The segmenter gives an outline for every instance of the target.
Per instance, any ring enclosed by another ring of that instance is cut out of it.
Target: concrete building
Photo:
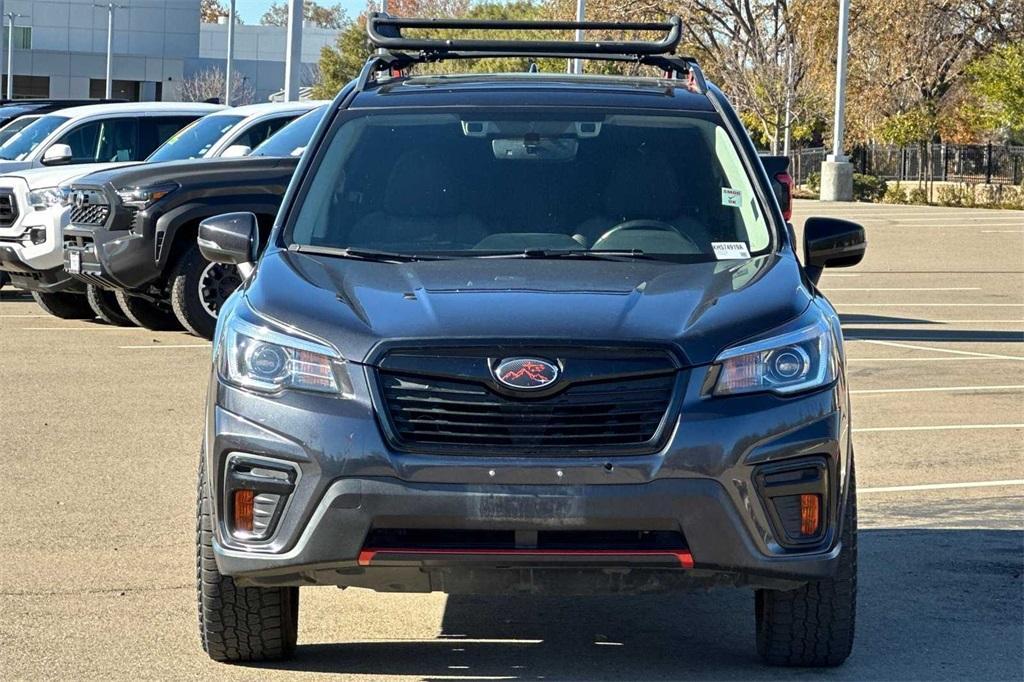
[[[227,25],[200,23],[200,0],[115,0],[113,42],[113,96],[131,100],[181,100],[182,81],[208,68],[224,69]],[[15,18],[13,64],[15,97],[103,97],[105,88],[107,27],[108,13],[105,0],[0,0],[0,12],[22,15]],[[284,84],[285,29],[280,27],[237,26],[235,36],[236,56],[235,69],[254,93],[254,101],[264,101]],[[337,31],[309,27],[303,30],[303,70],[313,73],[322,46],[335,43]],[[6,95],[8,18],[3,18],[2,93]]]

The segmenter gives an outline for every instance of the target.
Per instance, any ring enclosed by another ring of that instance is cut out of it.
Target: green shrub
[[[888,186],[882,198],[882,203],[893,204],[903,204],[907,203],[907,196],[905,190],[898,184]]]
[[[806,187],[816,194],[820,192],[820,172],[812,172],[806,176],[805,181]]]
[[[938,203],[944,206],[959,207],[964,205],[964,200],[965,188],[958,185],[944,185],[938,187],[936,191],[936,198]]]
[[[929,204],[927,190],[921,186],[910,190],[907,195],[907,203],[921,205]]]
[[[1009,209],[1024,210],[1024,185],[1017,187],[1007,186],[1004,190],[1002,208]]]
[[[881,201],[887,192],[887,183],[882,179],[878,177],[864,174],[853,173],[853,192],[854,200],[876,202]]]

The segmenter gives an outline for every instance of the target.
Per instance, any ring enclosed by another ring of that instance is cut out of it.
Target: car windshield
[[[34,150],[52,133],[60,126],[69,120],[66,116],[47,115],[39,118],[22,129],[5,141],[0,147],[0,160],[15,160],[20,161],[28,159]]]
[[[244,118],[242,115],[209,115],[199,119],[172,136],[151,154],[145,161],[149,162],[156,162],[182,160],[202,158],[217,142]]]
[[[617,111],[537,109],[518,112],[438,113],[432,111],[352,112],[332,132],[284,240],[289,247],[353,257],[393,256],[400,257],[639,257],[688,262],[741,258],[767,251],[772,243],[770,226],[731,138],[714,115],[695,113],[634,114]]]
[[[326,111],[327,107],[322,106],[296,119],[285,126],[253,150],[249,156],[287,157],[301,155],[309,141],[316,127]]]
[[[12,137],[18,132],[40,118],[40,116],[22,116],[13,120],[6,125],[0,128],[0,146]]]

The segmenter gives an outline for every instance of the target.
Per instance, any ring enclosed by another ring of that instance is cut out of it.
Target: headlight
[[[837,344],[830,325],[824,319],[792,332],[728,349],[720,354],[716,361],[720,368],[714,391],[715,396],[769,391],[781,394],[790,394],[827,385],[836,379],[838,370]]]
[[[63,200],[63,195],[61,191],[58,187],[50,187],[30,191],[28,197],[28,204],[37,210],[44,210],[52,206],[60,205]]]
[[[128,187],[115,190],[121,201],[125,205],[133,208],[142,209],[146,208],[175,190],[180,186],[176,183],[166,183],[147,187]]]
[[[231,384],[266,393],[277,393],[285,389],[294,389],[330,393],[351,393],[344,371],[344,362],[331,347],[308,340],[294,337],[246,322],[233,315],[226,325],[218,349],[218,366],[221,378]],[[343,378],[339,384],[336,366]]]

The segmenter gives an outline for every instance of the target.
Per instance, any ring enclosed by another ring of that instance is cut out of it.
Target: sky
[[[245,24],[257,24],[265,11],[273,4],[274,0],[236,0],[236,11]],[[366,6],[366,0],[320,0],[320,5],[331,6],[339,3],[346,11],[350,17],[354,16],[364,11]],[[224,0],[223,4],[227,7],[228,1]]]

